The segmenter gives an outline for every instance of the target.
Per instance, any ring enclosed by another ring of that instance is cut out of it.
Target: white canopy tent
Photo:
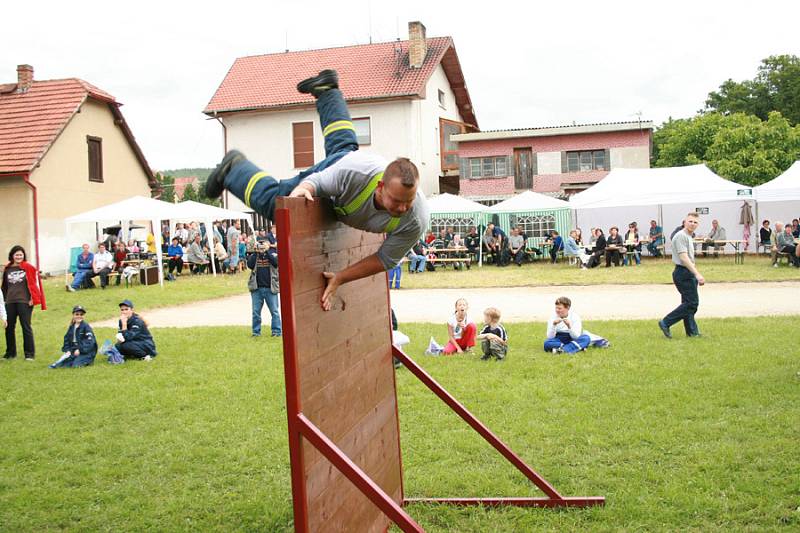
[[[161,250],[161,237],[160,224],[161,220],[169,219],[170,214],[176,207],[172,204],[151,198],[135,196],[125,200],[111,204],[69,217],[65,220],[67,244],[71,242],[70,230],[72,225],[86,222],[105,223],[122,221],[123,227],[123,234],[127,234],[127,227],[130,220],[150,221],[153,225],[153,230],[156,241],[156,249]],[[161,254],[157,253],[157,261],[160,282],[163,287],[163,264]],[[70,267],[68,258],[65,275],[68,276]]]
[[[210,262],[212,273],[216,277],[215,253],[213,243],[213,220],[236,220],[245,219],[249,221],[252,227],[252,214],[223,208],[189,200],[174,205],[174,210],[170,217],[170,236],[174,232],[175,222],[195,221],[204,223],[206,227],[206,236],[211,259]]]
[[[569,204],[574,208],[576,226],[583,226],[584,231],[591,227],[600,227],[606,232],[610,226],[624,227],[635,220],[638,224],[643,238],[651,220],[657,220],[667,238],[673,229],[680,225],[686,213],[697,210],[701,211],[701,224],[698,235],[706,235],[711,229],[711,220],[717,219],[726,232],[728,239],[742,239],[742,229],[739,224],[743,204],[752,205],[753,190],[718,176],[704,165],[645,169],[615,169],[593,187],[572,197]]]
[[[770,181],[755,188],[757,207],[756,222],[759,226],[763,219],[770,220],[771,226],[775,221],[784,222],[791,222],[792,219],[800,217],[800,161],[796,161],[782,174]]]
[[[569,202],[550,196],[530,191],[525,191],[490,207],[489,211],[495,213],[512,213],[533,211],[564,208],[571,208]]]
[[[484,205],[465,198],[460,196],[447,193],[437,195],[427,198],[427,203],[430,215],[431,223],[435,220],[446,225],[458,226],[457,222],[463,222],[468,221],[468,225],[473,225],[477,227],[484,223],[485,215],[488,211],[488,207]],[[479,265],[482,265],[482,231],[480,237],[480,244],[481,252],[479,255]]]
[[[206,223],[207,231],[211,231],[213,220],[226,219],[252,219],[249,214],[220,208],[200,203],[188,201],[181,204],[174,204],[146,197],[135,196],[125,200],[94,209],[65,219],[67,242],[71,242],[70,230],[72,225],[83,223],[105,223],[122,221],[123,234],[127,234],[129,220],[147,221],[152,224],[157,250],[161,250],[162,243],[161,232],[161,221],[170,221],[170,226],[174,227],[173,221],[197,221]],[[160,285],[164,285],[162,253],[156,253]],[[69,260],[65,270],[68,276],[70,266]],[[212,271],[214,271],[213,260],[212,254]]]

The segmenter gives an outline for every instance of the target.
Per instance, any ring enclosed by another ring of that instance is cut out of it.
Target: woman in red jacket
[[[2,290],[8,317],[5,331],[6,343],[5,359],[14,359],[17,354],[15,331],[16,323],[19,318],[23,333],[23,347],[26,361],[33,361],[35,357],[35,348],[33,332],[31,324],[32,311],[35,305],[41,305],[41,293],[38,283],[38,274],[37,269],[26,261],[26,253],[22,246],[16,245],[10,249],[2,280]]]

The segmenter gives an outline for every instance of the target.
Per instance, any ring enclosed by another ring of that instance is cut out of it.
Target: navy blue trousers
[[[699,329],[695,320],[695,314],[699,305],[698,282],[696,278],[688,268],[677,264],[672,275],[674,284],[681,295],[681,304],[663,318],[664,324],[669,327],[682,320],[684,323],[684,328],[687,336],[699,335]]]
[[[346,103],[339,89],[330,89],[320,95],[316,103],[325,142],[325,158],[291,179],[279,180],[267,174],[250,161],[243,161],[233,166],[225,179],[225,187],[248,206],[270,220],[274,220],[275,199],[280,196],[288,196],[295,187],[309,175],[329,167],[346,154],[358,149],[357,138]]]

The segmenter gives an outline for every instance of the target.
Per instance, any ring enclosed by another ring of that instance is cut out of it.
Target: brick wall
[[[459,157],[463,158],[493,156],[513,156],[514,148],[531,148],[534,154],[550,152],[609,149],[633,147],[647,147],[649,151],[650,137],[649,130],[636,131],[608,132],[574,135],[560,135],[548,137],[536,137],[459,142]],[[607,175],[608,171],[595,170],[588,172],[549,174],[538,174],[534,176],[534,191],[541,193],[558,193],[570,188],[569,184],[596,183]],[[460,179],[460,195],[466,196],[511,195],[515,193],[513,176],[502,178]],[[509,172],[513,172],[513,168],[509,168]]]
[[[625,147],[650,146],[649,130],[637,131],[609,132],[575,135],[561,135],[549,137],[539,137],[489,140],[462,142],[459,143],[459,157],[470,157],[504,155],[513,155],[513,148],[531,148],[534,153],[543,152],[554,152],[580,150],[590,150]]]

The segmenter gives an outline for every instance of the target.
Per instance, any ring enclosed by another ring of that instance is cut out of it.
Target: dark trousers
[[[681,296],[681,304],[663,318],[664,324],[669,327],[683,319],[685,331],[687,336],[699,335],[699,330],[694,317],[699,305],[698,282],[692,272],[685,267],[676,265],[672,275],[674,283]]]
[[[517,251],[518,252],[512,254],[514,262],[518,265],[521,265],[524,259],[525,255],[525,251],[521,247],[521,249]]]
[[[316,103],[325,142],[325,158],[291,179],[278,180],[261,171],[259,167],[249,161],[243,161],[233,166],[225,178],[225,187],[252,209],[271,220],[274,220],[275,199],[280,196],[288,196],[295,187],[309,175],[327,168],[347,154],[358,149],[357,138],[346,103],[339,89],[330,89],[320,95]]]
[[[168,267],[170,275],[177,268],[179,275],[182,271],[183,266],[183,262],[182,258],[178,257],[176,258],[170,258],[168,262]]]
[[[779,251],[788,254],[789,261],[792,265],[796,266],[800,265],[800,258],[797,257],[795,251],[796,251],[795,246],[791,245],[786,245]]]
[[[6,347],[5,358],[12,358],[17,356],[16,338],[15,331],[18,318],[22,328],[23,334],[23,342],[24,354],[26,358],[31,358],[35,357],[35,346],[33,332],[31,322],[33,307],[25,303],[6,303],[7,319],[8,324],[5,330]]]
[[[612,260],[615,266],[620,266],[621,254],[619,250],[606,250],[605,254],[606,256],[606,267],[610,267]]]
[[[108,284],[108,277],[111,270],[108,268],[104,268],[96,273],[92,271],[88,276],[89,280],[90,278],[100,276],[100,281],[101,287],[106,287]]]
[[[115,346],[119,352],[123,355],[125,359],[141,359],[148,355],[152,357],[156,356],[155,351],[152,346],[147,343],[135,341],[127,341],[123,343],[117,343]]]

